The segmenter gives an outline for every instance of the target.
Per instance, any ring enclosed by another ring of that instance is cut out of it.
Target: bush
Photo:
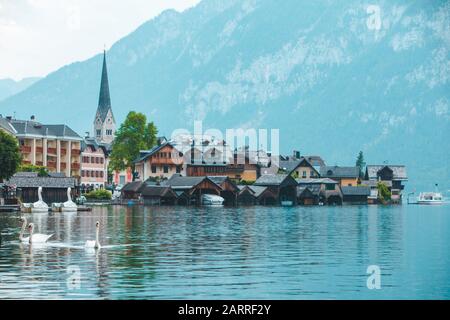
[[[38,173],[38,176],[43,177],[49,176],[48,175],[48,170],[46,167],[42,166],[38,166],[30,164],[24,164],[19,167],[19,171],[22,172],[33,172]]]
[[[387,201],[391,200],[391,193],[388,188],[384,183],[380,182],[379,181],[377,185],[378,191],[378,196],[381,201]]]
[[[97,189],[99,190],[94,190],[90,192],[85,195],[86,198],[92,200],[111,200],[112,196],[112,194],[110,191],[102,189]]]
[[[253,185],[255,182],[256,181],[242,180],[239,182],[239,184],[244,185]]]

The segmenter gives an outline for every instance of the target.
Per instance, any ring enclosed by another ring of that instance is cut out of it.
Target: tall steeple
[[[103,63],[101,80],[99,96],[98,106],[94,122],[94,134],[98,141],[107,143],[111,143],[114,139],[115,129],[116,126],[114,116],[112,111],[110,95],[109,86],[107,67],[106,60],[106,51],[104,51],[103,58]]]
[[[109,88],[108,74],[107,70],[106,57],[106,51],[104,51],[103,60],[103,64],[101,82],[99,97],[98,107],[97,111],[102,117],[103,121],[109,109],[111,109],[111,102]]]

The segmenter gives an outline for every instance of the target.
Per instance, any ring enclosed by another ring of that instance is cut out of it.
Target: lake
[[[0,213],[0,230],[3,236],[0,251],[0,299],[393,299],[450,299],[450,205],[441,206],[388,206],[296,207],[201,208],[173,207],[97,207],[91,212],[36,214],[25,214],[29,222],[34,222],[36,232],[54,234],[48,245],[21,245],[18,240],[20,226],[18,213]],[[84,249],[84,241],[95,238],[95,223],[100,220],[100,242],[104,247],[97,251]],[[368,266],[378,266],[380,273],[379,279],[380,289],[368,289]]]

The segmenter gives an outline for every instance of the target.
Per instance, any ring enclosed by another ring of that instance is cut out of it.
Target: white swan
[[[99,242],[99,230],[100,224],[98,220],[96,223],[96,236],[95,240],[87,240],[85,244],[85,248],[92,248],[97,249],[101,248],[101,246]]]
[[[68,201],[64,202],[61,207],[62,207],[62,211],[77,211],[77,205],[72,201],[71,196],[71,189],[70,186],[67,190],[67,195]]]
[[[23,235],[24,234],[27,222],[26,218],[25,217],[21,217],[20,220],[22,223],[21,232],[20,230],[19,239],[20,241],[25,243],[29,243],[29,237],[24,238]]]
[[[39,187],[38,190],[38,201],[33,203],[31,209],[32,212],[48,212],[49,207],[48,207],[47,203],[44,202],[42,198],[42,187]]]
[[[33,234],[34,228],[34,224],[32,223],[31,222],[28,226],[28,228],[30,235],[29,237],[25,238],[22,237],[21,241],[24,242],[27,238],[29,244],[36,243],[44,243],[48,241],[53,235],[54,234],[49,235],[41,234]]]

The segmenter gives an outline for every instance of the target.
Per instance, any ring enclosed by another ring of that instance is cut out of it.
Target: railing
[[[56,168],[57,164],[55,161],[48,161],[47,163],[47,167],[52,168]]]
[[[36,165],[39,166],[43,166],[43,162],[41,161],[36,161]]]
[[[67,168],[67,164],[65,162],[61,162],[60,165],[60,169],[63,170]]]
[[[31,151],[31,146],[24,146],[26,145],[20,147],[20,151],[24,153],[30,153]]]
[[[81,154],[81,150],[77,149],[72,149],[71,151],[71,155],[80,155]]]
[[[42,155],[43,151],[43,147],[36,147],[36,153],[41,153]]]
[[[57,154],[57,150],[58,149],[54,148],[49,147],[48,149],[47,147],[47,152],[50,154],[54,154],[56,155]]]
[[[80,164],[78,163],[72,163],[71,165],[71,169],[76,170],[80,169]]]
[[[61,155],[66,155],[67,151],[67,149],[63,148],[60,149]]]
[[[31,164],[31,161],[27,160],[22,160],[22,163],[25,164]]]

